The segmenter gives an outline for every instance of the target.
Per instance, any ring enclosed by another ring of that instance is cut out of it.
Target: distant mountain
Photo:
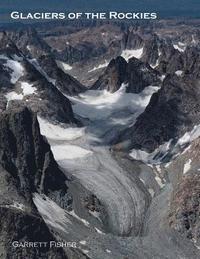
[[[144,12],[149,11],[160,12],[160,16],[186,16],[190,17],[199,16],[200,4],[198,0],[192,0],[188,2],[187,0],[171,0],[167,1],[155,0],[149,0],[147,1],[143,0],[139,1],[125,0],[123,2],[119,0],[113,1],[108,1],[104,0],[100,1],[98,0],[94,1],[90,0],[86,1],[77,0],[73,1],[65,0],[60,0],[59,4],[55,4],[55,0],[50,0],[43,2],[38,0],[34,1],[28,0],[17,0],[15,1],[5,0],[1,1],[0,8],[2,13],[4,13],[13,10],[23,11],[27,10],[31,11],[32,10],[49,10],[53,11],[57,10],[64,11],[72,10],[77,11],[84,11],[88,10],[97,11],[108,11],[112,10],[121,11],[130,11],[132,12],[137,11]]]

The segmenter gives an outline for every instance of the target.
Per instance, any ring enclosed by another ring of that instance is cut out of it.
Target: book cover
[[[100,0],[56,0],[1,0],[0,7],[0,259],[179,259],[200,259],[200,59],[200,0],[170,0],[165,2],[160,0]]]

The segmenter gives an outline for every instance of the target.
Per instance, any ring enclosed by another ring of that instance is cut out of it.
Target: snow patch
[[[36,87],[32,87],[32,84],[30,84],[26,82],[21,82],[21,87],[23,91],[23,95],[25,96],[27,95],[31,95],[38,89]]]
[[[70,65],[64,62],[60,61],[56,61],[57,64],[59,68],[60,68],[65,72],[67,72],[73,69],[74,68]]]
[[[183,173],[184,174],[185,174],[190,170],[192,161],[190,158],[185,164],[184,166]]]
[[[111,251],[108,249],[106,249],[106,252],[110,254],[111,254]]]
[[[181,42],[176,43],[178,44],[173,44],[174,49],[176,49],[180,52],[184,52],[186,47],[185,48],[185,44]]]
[[[24,94],[19,94],[14,91],[7,93],[5,96],[8,102],[12,100],[22,100],[24,96],[22,95]]]
[[[90,223],[89,225],[89,222],[84,219],[79,217],[74,211],[73,209],[72,211],[68,212],[67,213],[75,218],[81,222],[86,226],[89,227]]]
[[[99,65],[88,71],[88,73],[91,73],[92,72],[100,69],[108,66],[108,64],[109,64],[106,60],[105,63]]]
[[[40,214],[46,223],[46,224],[51,226],[51,227],[59,229],[62,231],[67,232],[66,229],[67,224],[71,224],[71,221],[67,218],[66,214],[67,212],[56,204],[56,203],[47,197],[48,196],[37,194],[39,193],[34,193],[33,196],[33,200]]]
[[[84,135],[85,129],[86,128],[75,128],[69,127],[71,128],[65,128],[60,125],[55,125],[45,120],[38,116],[38,121],[40,126],[41,134],[45,136],[50,139],[59,140],[74,140]]]
[[[182,70],[178,70],[174,73],[178,76],[180,76],[184,73],[183,72]]]
[[[96,227],[95,228],[96,232],[100,234],[106,234],[100,230]]]
[[[24,70],[23,66],[18,61],[5,58],[7,59],[7,62],[4,64],[3,65],[8,68],[12,70],[11,77],[11,83],[14,84],[18,81],[21,76],[23,76]]]
[[[78,242],[81,243],[79,244],[86,245],[86,241],[84,240],[82,240]]]
[[[138,59],[140,59],[142,56],[143,52],[143,48],[139,48],[139,49],[132,50],[128,49],[123,50],[121,54],[121,55],[127,62],[130,58],[134,57]]]
[[[56,160],[59,161],[67,159],[75,159],[84,157],[88,155],[92,154],[92,151],[87,150],[78,146],[67,144],[63,144],[65,145],[60,145],[52,146],[51,148],[53,153]]]
[[[5,205],[4,207],[9,208],[13,208],[23,211],[25,210],[25,208],[24,204],[18,203],[19,202],[14,202],[14,203],[9,205]]]

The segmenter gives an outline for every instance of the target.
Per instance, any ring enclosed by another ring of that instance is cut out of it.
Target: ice
[[[20,93],[20,94],[14,91],[12,91],[6,94],[5,96],[8,102],[7,105],[8,106],[10,101],[13,100],[21,100],[25,97],[23,96],[34,94],[37,89],[30,84],[26,82],[21,82],[22,93]]]
[[[109,64],[106,60],[105,63],[99,65],[88,71],[88,73],[91,73],[92,72],[100,69],[108,66],[108,64]]]
[[[54,228],[60,229],[62,231],[66,232],[66,228],[65,226],[72,222],[67,218],[66,213],[66,211],[60,207],[54,202],[46,196],[45,195],[41,196],[40,194],[36,193],[34,193],[33,196],[33,200],[40,214],[43,218],[45,222],[49,225]]]
[[[96,211],[90,211],[89,209],[89,213],[96,218],[101,221],[100,217],[100,213]]]
[[[122,51],[121,55],[127,62],[130,58],[134,57],[138,59],[140,59],[142,56],[143,52],[143,48],[139,48],[139,49],[130,50],[132,49],[126,49]]]
[[[58,66],[59,67],[65,72],[67,72],[73,69],[74,68],[70,65],[64,62],[60,61],[56,61],[56,62]]]
[[[78,242],[81,243],[79,244],[86,245],[86,241],[84,240],[82,240]]]
[[[7,58],[7,62],[3,65],[6,67],[7,67],[12,70],[11,77],[11,83],[14,84],[18,81],[21,76],[23,76],[24,70],[23,66],[21,65],[19,61],[8,59]]]
[[[89,250],[83,249],[80,250],[85,254],[88,254],[89,252]]]
[[[73,107],[73,111],[83,117],[88,118],[92,120],[98,119],[104,119],[108,117],[113,113],[123,109],[127,107],[133,112],[138,112],[138,114],[144,111],[145,108],[149,102],[152,94],[158,91],[159,87],[150,86],[145,88],[140,94],[126,93],[126,85],[122,84],[121,88],[117,91],[115,93],[111,93],[105,90],[89,90],[84,93],[80,94],[79,97],[67,97],[74,103]]]
[[[185,164],[184,166],[183,173],[184,174],[185,174],[190,170],[192,161],[190,158]]]
[[[66,159],[75,159],[84,157],[93,153],[90,151],[75,145],[65,144],[64,145],[60,145],[52,146],[52,151],[56,160],[58,161]]]
[[[31,51],[31,49],[30,45],[26,45],[28,46],[26,47],[28,51]]]
[[[190,132],[186,132],[183,136],[178,139],[176,143],[172,145],[172,139],[165,143],[161,145],[151,153],[142,150],[132,149],[129,155],[133,158],[137,160],[140,160],[146,163],[155,164],[160,163],[165,156],[170,152],[173,156],[177,156],[179,151],[182,150],[183,153],[187,151],[189,147],[185,147],[185,145],[190,143],[194,140],[200,136],[200,125],[195,125],[193,129]],[[155,158],[158,157],[160,158]]]
[[[75,218],[80,221],[86,226],[88,227],[90,225],[89,222],[84,219],[79,217],[74,211],[73,209],[72,211],[68,212],[67,213]]]
[[[69,127],[71,128],[65,128],[60,125],[56,125],[52,124],[46,120],[38,116],[39,125],[40,125],[41,134],[45,136],[49,139],[60,140],[74,140],[83,136],[85,129],[86,128],[75,128]]]
[[[185,50],[185,44],[181,42],[178,42],[178,44],[173,44],[174,49],[176,49],[180,52],[184,52]]]
[[[153,151],[154,152],[149,153],[145,151],[138,149],[132,149],[130,153],[129,154],[131,157],[137,160],[144,161],[142,162],[153,164],[159,163],[162,159],[167,153],[170,149],[170,147],[172,140],[168,140],[170,141],[166,142],[158,147],[158,148]],[[160,154],[159,159],[153,159],[159,154]]]
[[[38,89],[36,88],[31,86],[33,85],[26,82],[21,82],[21,87],[23,91],[23,94],[24,96],[33,94]]]
[[[183,72],[182,70],[178,70],[174,73],[178,76],[180,76],[184,73]]]
[[[195,125],[193,129],[189,132],[187,132],[178,140],[177,145],[184,145],[191,142],[200,136],[200,123],[199,125]]]
[[[12,100],[22,100],[24,96],[22,95],[24,94],[19,94],[14,91],[7,93],[5,96],[8,102]]]
[[[99,229],[95,227],[96,232],[100,234],[106,234],[100,230]]]
[[[14,203],[9,205],[5,205],[6,208],[13,208],[23,211],[25,210],[25,205],[21,203],[15,202]]]

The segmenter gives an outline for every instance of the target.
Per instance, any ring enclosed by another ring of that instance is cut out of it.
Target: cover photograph
[[[200,259],[200,0],[194,0],[64,0],[0,0],[0,259]]]

